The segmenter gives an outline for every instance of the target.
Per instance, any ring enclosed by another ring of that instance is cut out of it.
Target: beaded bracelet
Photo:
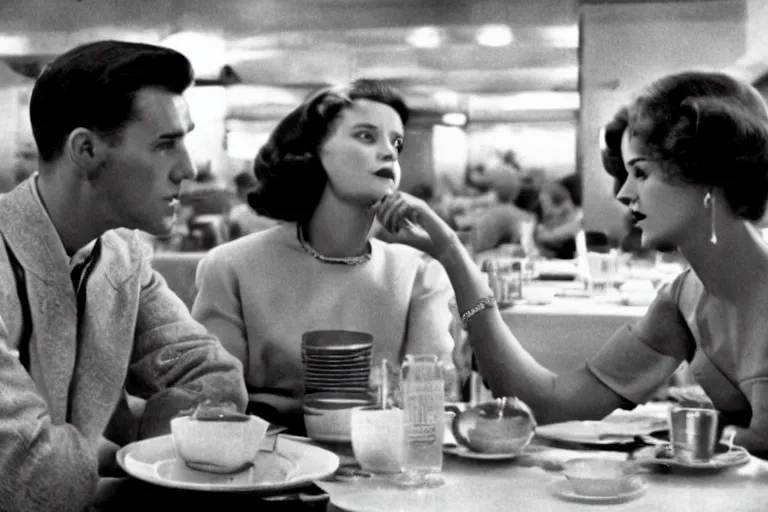
[[[465,329],[467,329],[469,320],[475,315],[486,308],[495,307],[496,301],[493,295],[491,295],[484,297],[480,298],[473,306],[461,314],[460,317],[462,323]]]

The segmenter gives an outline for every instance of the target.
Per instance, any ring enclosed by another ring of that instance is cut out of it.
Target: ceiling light
[[[439,47],[442,41],[442,37],[440,32],[437,28],[428,26],[417,28],[410,32],[406,38],[406,41],[414,47],[423,48],[434,48]]]
[[[456,92],[451,90],[444,89],[434,92],[432,96],[440,108],[447,109],[453,109],[457,108],[460,102],[460,95]]]
[[[574,24],[574,25],[550,26],[539,28],[539,32],[542,38],[546,40],[551,46],[562,48],[578,48],[579,44],[579,30],[578,25]]]
[[[478,44],[491,47],[501,47],[509,45],[513,40],[513,35],[511,29],[505,25],[485,25],[479,29],[476,35],[476,40]]]
[[[0,34],[0,54],[9,55],[23,55],[30,52],[29,49],[29,41],[26,36],[8,35],[4,35]]]
[[[470,97],[470,112],[479,111],[493,111],[502,112],[509,111],[564,110],[574,111],[580,108],[580,97],[578,92],[532,91],[528,91],[507,95],[490,95]]]
[[[462,126],[466,125],[467,121],[467,115],[463,113],[457,112],[453,112],[449,113],[443,114],[442,119],[442,123],[446,125],[453,126]]]
[[[162,45],[176,50],[185,55],[190,61],[197,77],[218,77],[221,70],[225,64],[226,48],[226,43],[223,37],[215,34],[191,31],[184,31],[171,34],[161,42]]]

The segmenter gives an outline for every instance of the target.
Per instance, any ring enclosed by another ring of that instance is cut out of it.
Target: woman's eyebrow
[[[626,165],[629,166],[633,166],[637,163],[643,161],[647,161],[650,159],[646,157],[636,157],[632,159],[628,161],[627,161]]]
[[[361,123],[357,123],[352,127],[355,129],[363,128],[370,129],[376,131],[378,131],[378,127],[375,125],[370,123],[362,122]]]

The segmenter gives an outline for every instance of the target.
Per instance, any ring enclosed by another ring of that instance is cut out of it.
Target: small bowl
[[[584,458],[567,460],[564,465],[564,473],[576,493],[587,496],[604,497],[620,495],[636,488],[640,477],[635,464],[629,461],[606,459]]]
[[[463,411],[453,405],[447,405],[445,410],[454,414],[450,424],[454,436],[458,444],[462,445],[474,452],[489,454],[505,454],[510,455],[522,453],[534,436],[536,424],[532,411],[525,403],[513,396],[506,399],[482,403]]]
[[[270,422],[249,414],[247,421],[207,421],[195,419],[191,416],[181,416],[171,420],[171,429],[174,446],[178,457],[194,469],[215,473],[233,473],[246,469],[255,459],[259,450],[259,446],[267,431]]]
[[[366,394],[322,392],[305,396],[303,406],[305,425],[308,437],[317,441],[336,442],[351,442],[351,412],[354,408],[371,404],[371,400]]]

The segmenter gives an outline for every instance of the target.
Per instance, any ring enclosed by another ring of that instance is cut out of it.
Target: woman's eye
[[[642,169],[638,168],[634,168],[633,170],[633,174],[634,178],[641,181],[647,178],[647,172]]]
[[[399,154],[400,153],[401,153],[403,149],[404,143],[402,139],[398,138],[393,142],[393,146]]]
[[[366,142],[375,142],[376,139],[374,134],[369,131],[361,131],[356,134],[357,138]]]

